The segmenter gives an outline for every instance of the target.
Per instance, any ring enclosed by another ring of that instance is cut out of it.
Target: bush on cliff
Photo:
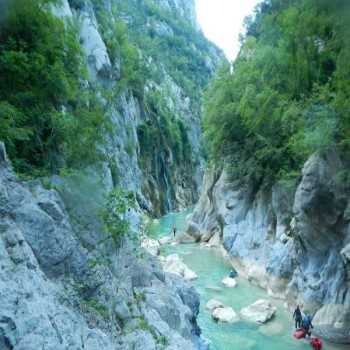
[[[98,156],[95,145],[100,141],[105,122],[104,111],[95,94],[82,86],[82,79],[87,77],[84,59],[73,23],[64,23],[50,12],[50,5],[56,1],[42,0],[14,0],[9,3],[6,15],[0,25],[0,139],[5,141],[9,154],[17,171],[24,173],[42,173],[55,172],[62,167],[79,167],[95,160]]]
[[[102,242],[109,240],[111,240],[116,247],[119,247],[123,237],[124,237],[129,233],[130,229],[129,223],[125,216],[130,209],[135,207],[135,200],[133,194],[126,192],[120,188],[115,188],[108,194],[106,198],[104,207],[101,209],[100,214],[103,224],[103,228],[106,235],[101,241]]]

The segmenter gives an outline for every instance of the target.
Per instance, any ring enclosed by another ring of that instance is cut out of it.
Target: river
[[[198,321],[203,337],[210,341],[210,350],[304,350],[313,349],[306,340],[297,340],[292,337],[293,329],[293,323],[291,315],[283,306],[283,302],[270,298],[265,291],[251,284],[247,280],[237,277],[237,288],[229,288],[224,286],[221,281],[230,272],[230,264],[217,249],[203,247],[198,244],[182,244],[178,245],[167,245],[162,247],[161,255],[177,253],[191,270],[196,272],[198,279],[192,282],[200,296],[201,303]],[[275,317],[264,326],[242,321],[233,324],[217,323],[213,321],[209,312],[205,308],[206,302],[212,298],[216,299],[231,307],[237,312],[242,308],[251,304],[257,300],[263,298],[268,299],[276,306],[277,310]],[[179,233],[185,229],[185,220],[190,210],[177,213],[171,213],[158,220],[154,220],[148,227],[148,233],[150,237],[158,239],[170,234],[172,228],[175,224]],[[323,350],[349,350],[349,346],[329,344],[325,343]]]

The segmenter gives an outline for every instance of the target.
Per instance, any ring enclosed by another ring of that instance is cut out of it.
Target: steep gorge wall
[[[115,16],[112,8],[129,2],[114,0],[63,0],[51,9],[56,16],[74,25],[78,32],[80,43],[85,55],[89,75],[81,80],[81,85],[89,88],[102,103],[113,127],[104,136],[105,141],[101,147],[104,156],[100,163],[78,172],[56,175],[40,180],[23,182],[15,174],[0,141],[0,253],[1,276],[0,347],[5,350],[68,349],[155,349],[200,349],[204,346],[196,320],[199,310],[199,297],[193,288],[175,276],[164,273],[158,261],[147,254],[139,246],[142,210],[154,215],[159,215],[169,210],[189,205],[197,199],[201,175],[201,161],[199,153],[200,133],[200,110],[187,95],[179,82],[166,70],[170,68],[139,46],[138,53],[144,65],[155,72],[147,76],[141,90],[135,91],[129,83],[123,82],[123,62],[118,52],[114,58],[103,36],[101,18],[109,17],[113,24],[123,19],[128,32],[132,33],[130,21],[136,13],[126,11]],[[117,186],[134,193],[138,204],[136,209],[129,210],[126,216],[132,227],[130,235],[123,238],[118,247],[105,239],[99,212],[105,201],[105,195]],[[184,123],[186,136],[191,143],[188,163],[183,168],[175,167],[176,154],[159,123],[161,114],[164,110],[172,116],[171,123]],[[204,40],[203,36],[196,28],[193,1],[152,1],[157,14],[159,7],[174,11]],[[146,154],[140,139],[140,126],[153,125],[159,145]],[[212,50],[207,52],[205,47],[197,52],[206,56],[208,78],[222,59],[221,53],[212,45],[207,43]],[[147,99],[149,91],[160,97],[162,104],[153,108]],[[166,20],[152,22],[155,27],[168,31]],[[193,85],[201,91],[202,85]]]
[[[99,1],[70,1],[64,0],[63,5],[56,9],[57,15],[69,20],[73,20],[79,29],[80,41],[86,55],[89,72],[89,79],[86,83],[96,90],[103,100],[115,130],[105,135],[106,143],[104,154],[108,160],[104,166],[104,179],[135,193],[140,207],[154,215],[160,215],[170,210],[187,207],[198,199],[198,193],[203,173],[200,152],[201,135],[200,128],[201,113],[199,99],[203,88],[224,58],[221,52],[204,38],[197,25],[193,1],[150,1],[140,4],[136,1],[113,0]],[[118,93],[123,77],[123,59],[120,52],[113,52],[114,58],[110,57],[112,53],[108,43],[103,38],[116,35],[109,26],[117,25],[121,22],[125,23],[129,42],[136,46],[143,66],[138,74],[144,74],[144,84],[136,94],[130,85]],[[194,71],[184,79],[180,65],[186,65],[182,52],[170,52],[177,48],[170,42],[180,40],[191,48],[190,54],[198,65],[198,72]],[[170,15],[186,25],[188,38],[184,38],[184,33],[178,31],[177,22],[170,22]],[[185,82],[192,84],[190,89],[184,87]],[[194,96],[188,96],[189,91],[195,91]],[[173,61],[168,60],[167,57],[172,57]],[[202,78],[197,81],[198,74]],[[107,17],[109,22],[105,23]]]
[[[42,348],[53,350],[64,349],[144,349],[153,350],[167,347],[171,349],[201,349],[200,331],[195,321],[199,310],[199,298],[194,289],[175,276],[164,273],[158,261],[141,250],[137,242],[138,231],[133,233],[133,239],[124,239],[117,250],[109,241],[103,243],[93,227],[86,228],[83,238],[79,229],[69,215],[61,198],[55,190],[47,190],[37,181],[23,183],[15,175],[7,158],[4,146],[0,142],[0,264],[1,268],[0,297],[2,307],[0,311],[0,348],[6,350],[35,350]],[[131,212],[129,219],[139,228]]]
[[[255,194],[251,188],[243,189],[236,183],[230,181],[225,171],[209,170],[205,177],[202,194],[189,221],[188,232],[199,240],[213,242],[221,242],[234,267],[251,281],[264,288],[272,295],[286,300],[290,308],[298,303],[302,304],[304,310],[314,315],[315,332],[335,342],[350,342],[350,255],[349,197],[345,187],[338,176],[345,166],[335,152],[331,151],[324,155],[313,155],[304,166],[301,179],[298,184],[278,183],[270,191],[260,190]]]

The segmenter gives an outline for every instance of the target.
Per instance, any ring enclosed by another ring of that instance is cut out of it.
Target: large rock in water
[[[326,305],[321,308],[316,314],[313,319],[314,332],[320,336],[337,342],[344,343],[348,341],[350,334],[349,335],[350,314],[349,310],[342,305],[338,304],[339,305]]]
[[[242,309],[240,313],[242,317],[243,318],[249,321],[259,323],[265,323],[271,319],[274,315],[276,311],[276,309],[269,301],[261,299],[257,301],[253,304],[249,306]]]
[[[206,309],[209,309],[207,310],[212,311],[217,308],[221,308],[224,307],[224,304],[221,302],[215,299],[212,299],[208,301],[206,305]]]
[[[222,282],[223,284],[228,287],[233,288],[237,286],[237,283],[235,279],[234,278],[226,277],[222,280]]]
[[[180,258],[177,254],[172,254],[168,256],[167,256],[163,264],[164,271],[167,272],[175,274],[182,277],[186,280],[190,281],[191,280],[197,279],[198,276],[197,276],[195,272],[188,268],[187,265],[182,262]]]
[[[226,323],[234,323],[239,321],[239,317],[235,311],[230,307],[218,307],[220,308],[215,308],[212,312],[212,317],[214,320]]]

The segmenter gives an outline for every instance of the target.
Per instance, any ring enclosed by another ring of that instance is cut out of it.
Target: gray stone
[[[129,239],[124,239],[118,249],[109,241],[100,243],[105,234],[98,214],[104,203],[106,194],[117,186],[135,194],[138,205],[126,215],[135,237],[140,228],[140,208],[152,214],[186,207],[197,199],[202,173],[202,161],[199,155],[201,139],[200,126],[200,111],[171,76],[162,62],[143,57],[161,76],[160,82],[148,81],[145,91],[159,91],[172,114],[188,125],[188,138],[191,142],[193,167],[174,167],[175,152],[169,147],[154,150],[154,172],[140,167],[139,125],[152,117],[147,107],[129,88],[115,96],[123,69],[121,57],[115,52],[113,63],[103,39],[99,18],[108,16],[113,24],[115,20],[111,0],[103,0],[100,5],[104,12],[101,17],[95,15],[95,4],[90,0],[63,0],[51,7],[52,13],[66,23],[73,21],[80,30],[80,42],[88,69],[88,77],[81,77],[81,86],[96,93],[96,97],[102,104],[114,128],[103,135],[105,143],[101,148],[105,161],[65,176],[55,176],[44,181],[58,190],[46,190],[38,181],[22,182],[17,179],[8,162],[4,146],[0,142],[0,348],[17,350],[104,349],[160,349],[151,329],[132,329],[130,334],[123,333],[116,317],[125,320],[125,327],[131,327],[133,319],[147,319],[157,336],[164,335],[169,341],[169,349],[188,349],[203,348],[196,319],[199,311],[199,298],[194,289],[181,279],[163,272],[157,261],[142,257],[138,246]],[[162,0],[158,4],[196,27],[194,0]],[[221,62],[223,55],[213,44],[208,52],[198,52],[205,57],[205,65],[212,74]],[[159,35],[171,34],[173,29],[164,21],[156,21],[155,26]],[[128,24],[134,19],[132,13],[123,17]],[[61,106],[62,114],[66,113],[66,106]]]
[[[212,311],[217,308],[224,307],[224,304],[221,302],[215,299],[212,299],[208,301],[206,305],[206,309],[209,309],[207,310]]]
[[[270,302],[266,300],[259,300],[254,303],[253,304],[242,309],[240,313],[243,318],[252,322],[261,323],[265,323],[271,319],[274,315],[276,311],[276,307],[272,306]]]
[[[117,318],[123,322],[129,319],[130,319],[131,315],[129,308],[127,304],[124,300],[119,300],[121,301],[117,301],[114,310]]]
[[[349,202],[344,189],[338,179],[338,174],[345,168],[334,149],[322,154],[314,154],[304,165],[301,180],[296,189],[295,183],[279,182],[272,187],[271,191],[261,190],[254,194],[249,187],[242,191],[237,184],[230,181],[224,171],[209,170],[204,179],[201,196],[189,220],[188,233],[192,233],[198,239],[205,242],[218,230],[222,245],[235,267],[243,277],[264,288],[273,296],[285,299],[290,306],[297,300],[304,305],[305,312],[316,314],[329,305],[343,305],[343,311],[347,315],[350,303],[349,281],[350,265],[348,250],[350,239],[350,228],[347,212]],[[350,325],[345,316],[341,333],[333,327],[319,326],[319,331],[326,340],[349,342]]]
[[[344,305],[339,304],[337,305],[326,305],[321,308],[315,315],[313,319],[314,332],[320,336],[335,342],[346,343],[349,341],[349,333],[350,313],[349,309],[345,308],[344,309]]]
[[[228,307],[220,307],[212,310],[212,317],[214,320],[226,323],[234,323],[239,321],[239,317],[233,309],[234,308]]]
[[[177,254],[172,254],[168,256],[167,256],[164,263],[163,264],[164,271],[170,273],[175,274],[189,281],[192,280],[197,279],[198,277],[195,272],[188,268],[186,264],[184,264]]]
[[[200,333],[196,320],[199,309],[199,297],[192,288],[176,277],[164,273],[156,258],[148,257],[138,259],[138,249],[132,241],[125,240],[121,250],[108,250],[109,262],[104,262],[106,251],[98,245],[92,253],[81,246],[84,241],[77,237],[64,203],[56,191],[44,189],[38,181],[23,184],[13,174],[7,162],[1,162],[0,167],[1,200],[0,205],[0,292],[0,344],[4,349],[36,350],[40,348],[58,350],[87,348],[90,350],[107,349],[105,350],[139,348],[149,350],[158,348],[156,337],[165,336],[172,349],[194,349],[201,346]],[[144,331],[132,328],[132,334],[138,338],[120,334],[121,327],[130,327],[132,320],[145,318],[149,324]],[[95,235],[94,231],[87,230],[85,234]]]

